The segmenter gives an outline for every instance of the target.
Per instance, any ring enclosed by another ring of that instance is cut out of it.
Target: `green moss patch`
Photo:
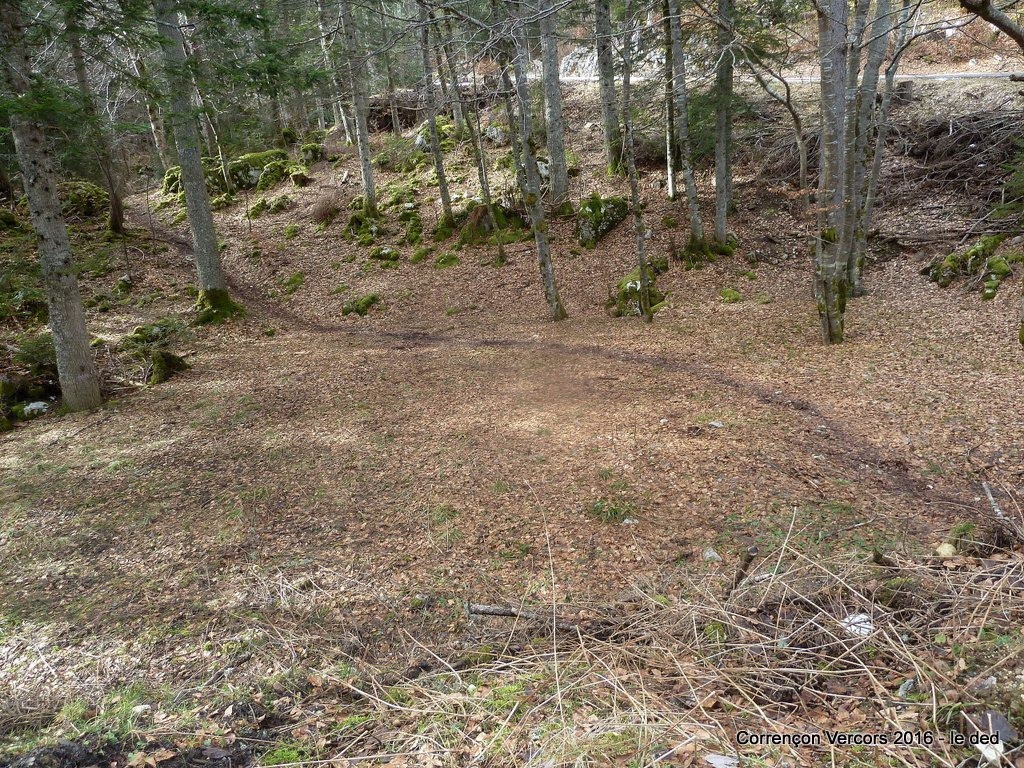
[[[380,302],[379,296],[375,293],[370,293],[356,299],[351,300],[343,305],[342,314],[347,315],[354,313],[360,316],[365,316],[371,308]]]
[[[442,254],[437,257],[434,262],[434,267],[439,269],[460,265],[460,260],[457,254],[449,251]]]

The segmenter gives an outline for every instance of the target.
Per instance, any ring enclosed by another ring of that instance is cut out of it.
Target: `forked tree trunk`
[[[28,110],[22,112],[15,110],[10,112],[10,123],[29,207],[32,223],[37,235],[37,248],[48,306],[50,325],[53,335],[59,381],[64,405],[71,410],[89,409],[101,405],[101,395],[67,230],[61,214],[61,204],[57,191],[57,181],[42,125]],[[31,98],[31,65],[24,39],[24,30],[19,0],[0,1],[0,68],[6,91],[27,103]]]
[[[716,121],[715,166],[716,191],[715,200],[715,240],[724,245],[728,239],[728,216],[732,202],[732,171],[731,166],[733,73],[734,69],[733,54],[730,48],[732,40],[733,7],[732,0],[718,0],[719,25],[718,30],[719,56],[716,68]]]
[[[522,18],[513,19],[514,27],[513,35],[515,47],[514,69],[519,106],[519,136],[521,144],[522,178],[525,182],[523,197],[529,213],[537,249],[538,261],[545,295],[553,320],[561,320],[567,317],[565,309],[558,292],[551,256],[545,216],[540,193],[541,184],[533,142],[532,122],[529,87],[527,79],[526,64],[529,60],[529,55]]]
[[[826,0],[818,10],[819,42],[821,62],[820,89],[821,113],[821,129],[817,213],[818,236],[815,241],[814,288],[824,342],[839,343],[843,341],[845,313],[848,291],[846,259],[839,242],[844,227],[845,153],[845,96],[847,61],[846,36],[848,15],[846,0]]]
[[[95,150],[100,173],[108,192],[109,202],[108,226],[112,233],[124,234],[124,213],[119,179],[115,170],[109,133],[99,113],[88,77],[81,41],[81,20],[76,10],[69,8],[66,12],[66,33],[76,80],[81,97],[87,131]]]
[[[169,88],[169,117],[181,168],[181,183],[185,198],[188,220],[194,243],[194,257],[198,274],[199,296],[197,307],[202,322],[218,322],[239,311],[239,307],[230,299],[222,267],[204,171],[201,161],[200,137],[189,99],[190,84],[183,37],[179,25],[179,17],[174,0],[153,0],[157,29],[165,64],[165,74]]]
[[[614,64],[612,49],[613,35],[611,23],[609,0],[595,0],[595,45],[598,69],[601,107],[608,174],[618,174],[622,164],[622,140],[616,107],[617,100],[615,89]]]
[[[430,137],[431,152],[438,181],[438,186],[442,207],[441,226],[450,226],[453,221],[450,194],[448,188],[436,119],[437,115],[434,88],[434,73],[430,58],[430,44],[429,39],[430,17],[426,6],[422,1],[419,5],[420,39],[421,56],[425,75],[425,92],[428,126]]]
[[[546,141],[549,157],[549,184],[552,210],[558,212],[568,202],[568,177],[565,150],[563,116],[557,49],[556,27],[557,17],[552,0],[541,0],[540,12],[541,16],[540,24],[541,32],[543,84],[545,95],[546,123]]]
[[[689,216],[691,248],[704,248],[704,231],[699,206],[692,162],[692,153],[689,132],[685,60],[683,51],[680,8],[679,0],[669,0],[670,19],[672,43],[673,84],[675,116],[674,120],[680,151],[681,166]]]
[[[362,70],[356,63],[356,59],[360,56],[351,8],[348,0],[341,0],[340,6],[342,27],[345,43],[345,55],[348,71],[355,115],[355,132],[360,164],[365,212],[373,216],[377,216],[376,194],[372,163],[372,156],[369,140],[367,82]]]
[[[632,39],[635,31],[634,0],[627,0],[625,13],[626,19],[622,41],[622,122],[625,129],[625,149],[627,172],[630,187],[640,281],[639,291],[641,316],[646,323],[652,322],[653,316],[651,297],[651,289],[652,277],[645,250],[645,226],[643,218],[635,156],[631,99]]]

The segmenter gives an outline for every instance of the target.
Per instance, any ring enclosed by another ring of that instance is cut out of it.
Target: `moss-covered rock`
[[[443,153],[454,149],[460,137],[453,121],[445,115],[437,115],[436,123],[440,147]],[[417,129],[415,142],[420,147],[429,150],[430,144],[430,130],[429,121],[424,120]]]
[[[90,182],[74,180],[61,182],[59,186],[59,192],[62,203],[62,213],[66,216],[75,216],[85,218],[92,218],[102,216],[107,212],[109,205],[109,195],[105,190]]]
[[[470,245],[501,242],[506,243],[528,238],[531,234],[526,223],[520,215],[511,209],[498,204],[493,205],[493,219],[487,206],[472,200],[467,208],[468,214],[459,234],[459,242],[463,245]]]
[[[360,316],[365,316],[373,306],[380,302],[380,297],[375,293],[371,293],[350,301],[343,305],[342,311],[343,315],[348,315],[354,313]]]
[[[267,211],[273,214],[281,212],[291,207],[294,201],[289,195],[283,194],[275,197],[268,202],[267,207]]]
[[[308,166],[325,159],[325,146],[321,143],[307,143],[302,145],[300,149],[302,161],[302,163]]]
[[[377,238],[387,233],[387,229],[381,217],[371,215],[364,210],[356,210],[350,217],[345,231],[356,243],[365,247],[371,246]]]
[[[228,163],[229,175],[235,188],[252,189],[257,187],[267,166],[273,163],[287,163],[288,155],[283,149],[273,149],[265,151],[245,154]],[[282,165],[278,181],[284,178],[284,169]]]
[[[592,248],[617,225],[624,220],[628,213],[628,204],[623,198],[615,196],[604,198],[596,192],[589,197],[582,201],[577,216],[577,225],[576,230],[578,242],[584,247]]]
[[[977,243],[961,253],[952,252],[941,258],[933,261],[922,271],[931,281],[935,282],[941,287],[947,287],[959,277],[977,275],[985,268],[988,262],[1000,245],[1006,239],[1006,235],[986,235],[980,238]]]
[[[0,207],[0,230],[17,230],[23,227],[22,222],[14,212],[6,208]]]
[[[613,317],[638,316],[642,315],[641,298],[641,276],[639,266],[626,275],[617,285],[614,295],[610,295],[605,307]],[[652,311],[656,312],[664,307],[665,294],[657,288],[654,273],[651,269],[649,295]]]
[[[442,254],[437,257],[434,262],[434,267],[440,269],[458,265],[460,262],[458,255],[450,251]]]
[[[235,201],[233,196],[225,193],[211,199],[211,210],[221,210],[230,207]]]
[[[742,301],[742,294],[737,290],[731,287],[727,287],[722,289],[720,293],[723,303],[730,304]]]
[[[163,383],[176,374],[187,370],[189,366],[183,358],[165,349],[160,348],[151,350],[149,364],[150,374],[147,381],[151,385]]]

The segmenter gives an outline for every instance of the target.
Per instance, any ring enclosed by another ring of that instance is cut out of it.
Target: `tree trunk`
[[[430,49],[429,34],[430,22],[429,13],[425,4],[421,2],[419,6],[421,53],[425,76],[425,91],[428,125],[430,137],[431,151],[438,180],[438,185],[442,207],[441,226],[449,227],[454,221],[437,126],[434,86],[434,74],[430,59]]]
[[[0,201],[14,201],[15,197],[14,190],[8,174],[2,163],[0,163]]]
[[[824,342],[839,343],[843,341],[845,313],[848,290],[846,260],[839,243],[844,227],[845,154],[845,96],[847,61],[846,34],[848,13],[846,0],[827,0],[818,10],[819,42],[821,61],[820,91],[821,109],[821,131],[817,211],[818,236],[815,242],[815,267],[814,286]]]
[[[668,199],[673,201],[677,198],[676,181],[677,170],[679,166],[679,150],[674,117],[674,102],[671,21],[668,0],[663,0],[662,6],[664,65],[663,69],[665,82],[664,95],[665,116],[666,166],[667,195]]]
[[[733,54],[731,50],[733,13],[732,0],[718,0],[719,25],[718,30],[719,58],[716,67],[716,131],[715,154],[716,203],[715,208],[715,240],[724,245],[728,240],[728,216],[732,202],[732,181],[731,158],[732,130]]]
[[[699,206],[692,162],[692,154],[689,133],[685,60],[683,51],[680,8],[679,0],[669,0],[672,46],[673,83],[675,115],[674,120],[680,151],[681,165],[688,208],[690,225],[690,249],[704,249],[704,231]]]
[[[230,299],[222,267],[201,157],[199,132],[191,111],[187,62],[175,0],[153,0],[156,22],[165,64],[165,74],[169,87],[169,116],[181,167],[181,180],[194,247],[194,257],[198,273],[199,293],[198,308],[201,322],[219,322],[240,309]]]
[[[356,32],[350,6],[349,0],[340,0],[341,20],[345,43],[345,55],[349,76],[355,115],[355,132],[361,171],[365,212],[373,217],[377,215],[375,184],[372,163],[372,155],[369,143],[367,82],[362,68],[357,65],[355,60],[359,55]]]
[[[100,173],[108,192],[109,202],[108,226],[111,232],[120,235],[124,234],[124,214],[119,179],[115,171],[110,140],[106,125],[102,122],[88,78],[81,42],[81,21],[77,12],[69,7],[66,11],[66,30],[73,68],[81,97],[87,131],[95,150]]]
[[[446,73],[448,77],[448,95],[451,101],[451,109],[456,133],[460,135],[464,131],[466,122],[463,109],[461,89],[459,82],[458,73],[455,57],[452,49],[454,37],[451,24],[446,18],[444,26],[444,35],[441,39],[449,41],[440,46],[446,63]],[[439,71],[439,78],[443,77]]]
[[[635,31],[634,0],[627,0],[625,13],[626,23],[623,31],[622,46],[622,122],[625,129],[625,149],[627,170],[631,195],[631,206],[633,212],[640,283],[639,291],[641,315],[645,323],[652,323],[653,317],[651,298],[651,272],[647,261],[645,249],[645,224],[643,218],[635,156],[635,152],[631,111],[631,75],[632,57],[631,53],[632,39]]]
[[[614,66],[612,44],[613,35],[611,23],[609,0],[595,0],[595,45],[599,77],[599,84],[608,174],[617,174],[622,166],[622,140],[616,108],[617,100],[615,90]]]
[[[61,204],[57,191],[57,180],[41,123],[32,117],[30,105],[24,112],[10,111],[10,125],[27,195],[32,223],[37,235],[37,247],[53,336],[59,380],[64,405],[72,411],[98,407],[101,403],[101,395],[67,230],[61,214]],[[6,91],[28,104],[31,97],[31,63],[26,48],[19,0],[6,0],[0,4],[0,66]]]
[[[529,61],[529,54],[521,17],[516,22],[513,33],[515,48],[514,68],[520,115],[519,130],[522,151],[523,177],[526,183],[523,192],[524,201],[528,209],[534,234],[541,277],[547,302],[553,319],[558,320],[566,319],[567,315],[559,295],[555,278],[547,232],[547,226],[540,191],[541,185],[534,146],[529,86],[527,79],[526,66]]]
[[[854,154],[853,198],[850,202],[853,220],[851,245],[848,257],[848,272],[852,297],[865,295],[862,275],[867,253],[867,204],[871,173],[869,169],[869,149],[872,133],[875,137],[874,155],[880,162],[885,145],[878,143],[878,114],[875,109],[880,70],[888,50],[891,33],[895,25],[892,19],[889,0],[876,0],[875,17],[870,28],[866,59],[857,101],[857,121]]]
[[[565,151],[563,114],[558,61],[556,32],[557,18],[553,0],[540,0],[543,80],[545,95],[546,119],[546,141],[549,157],[549,183],[552,210],[558,213],[564,212],[564,207],[568,200],[568,177]]]
[[[229,171],[229,160],[220,137],[222,132],[219,119],[215,110],[211,108],[205,96],[201,81],[206,72],[202,44],[185,38],[185,55],[194,62],[194,66],[191,70],[191,79],[198,102],[200,113],[204,121],[203,125],[208,128],[208,141],[212,141],[212,147],[218,158],[225,192],[231,195],[234,191]],[[187,14],[184,19],[189,22]]]
[[[396,98],[396,88],[391,56],[391,43],[387,38],[387,28],[385,20],[385,7],[382,0],[381,5],[380,23],[383,49],[383,57],[387,91],[386,96],[388,102],[392,126],[392,132],[397,135],[401,134],[402,128]]]
[[[317,20],[322,54],[333,88],[331,104],[335,129],[340,126],[344,132],[346,143],[351,144],[352,140],[342,103],[344,89],[338,73],[339,65],[334,56],[332,46],[333,34],[329,31],[326,15],[326,0],[317,0]]]
[[[173,163],[170,146],[167,141],[164,124],[157,102],[156,95],[147,77],[147,72],[143,58],[137,55],[132,55],[131,57],[135,74],[139,81],[143,94],[155,155],[158,165],[158,175],[162,177]]]

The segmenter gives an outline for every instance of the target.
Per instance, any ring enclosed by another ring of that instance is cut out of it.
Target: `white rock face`
[[[48,412],[50,408],[46,402],[40,401],[36,401],[30,403],[24,407],[24,415],[29,418],[40,416]]]

